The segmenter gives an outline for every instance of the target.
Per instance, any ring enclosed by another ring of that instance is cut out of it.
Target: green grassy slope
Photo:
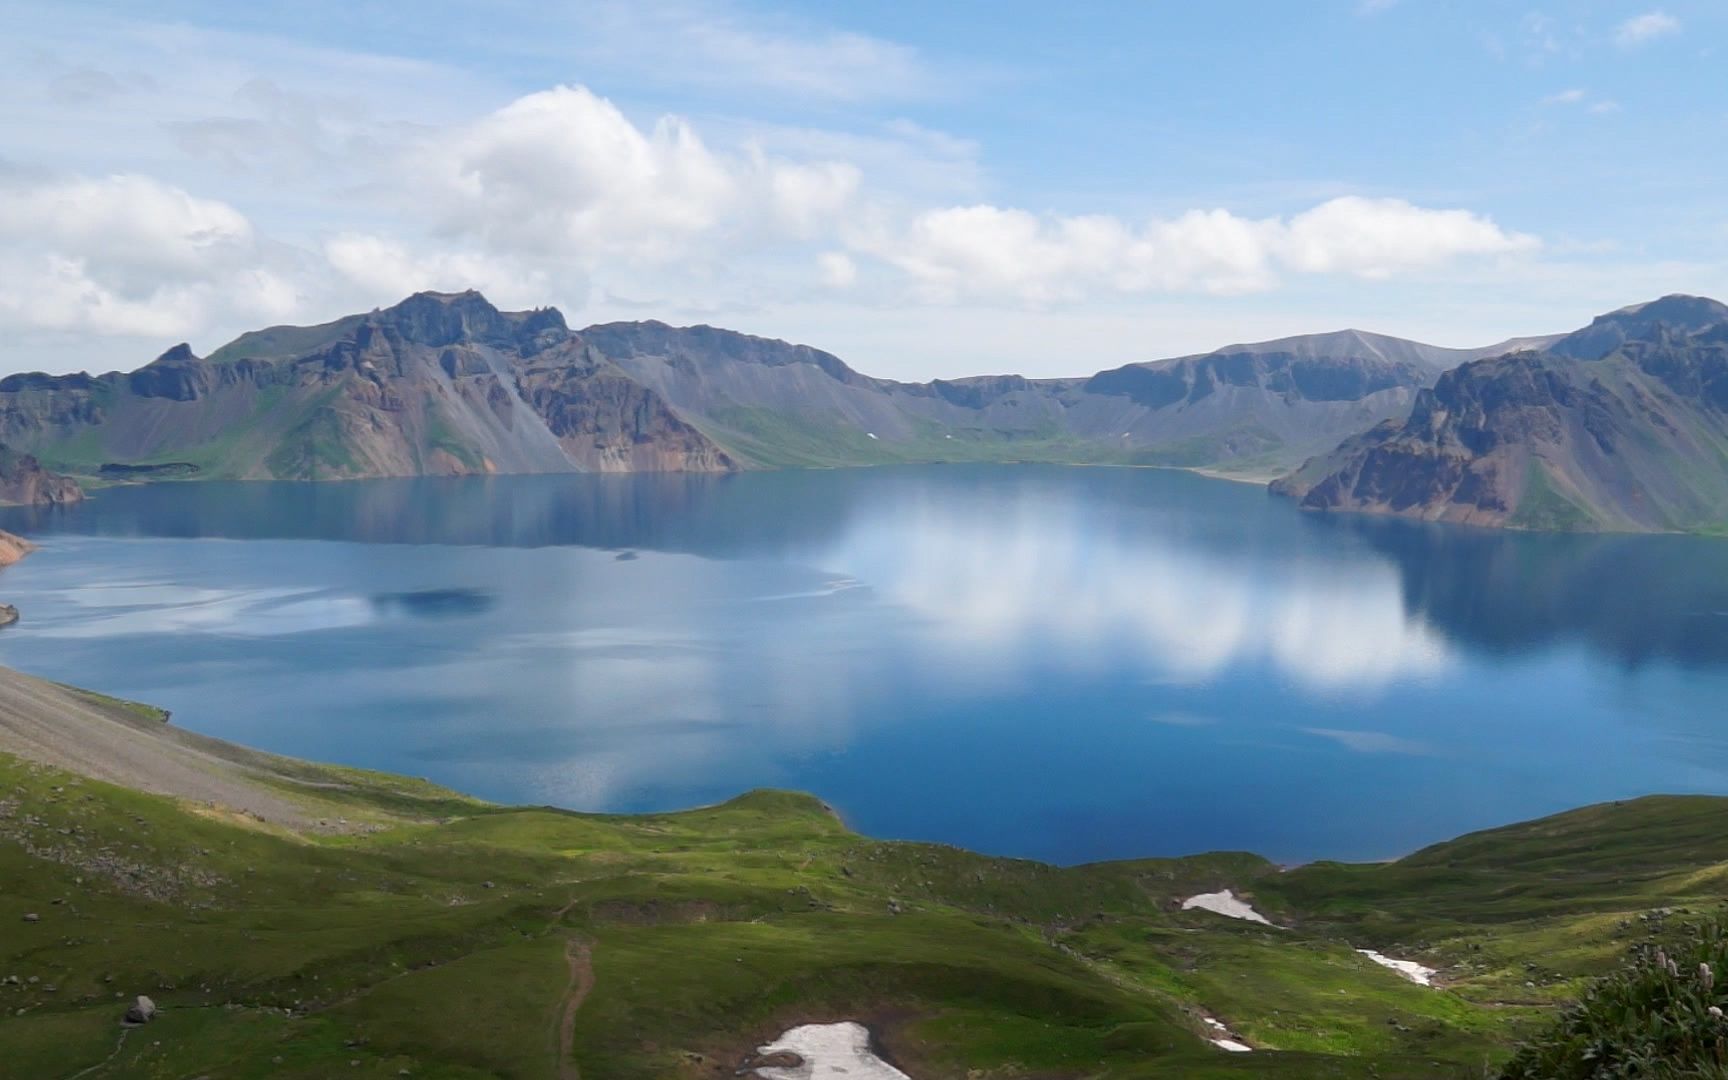
[[[7,1075],[117,1077],[391,1076],[648,1078],[733,1076],[752,1048],[798,1022],[859,1018],[912,1077],[1478,1077],[1543,1010],[1663,926],[1650,908],[1715,903],[1728,858],[1728,799],[1649,799],[1471,836],[1382,867],[1322,864],[1283,874],[1257,856],[1224,854],[1065,868],[856,836],[811,797],[766,791],[685,813],[623,817],[487,805],[411,780],[233,751],[234,776],[304,805],[304,827],[262,822],[219,805],[140,793],[0,752],[0,1057]],[[1230,886],[1284,924],[1271,928],[1178,909],[1181,897]],[[1360,946],[1442,967],[1444,988],[1420,988],[1364,958]],[[1222,1019],[1257,1052],[1230,1055],[1205,1042],[1205,1016]],[[163,1007],[157,1021],[122,1036],[121,1012],[141,992]],[[135,706],[108,702],[120,723],[145,723]]]

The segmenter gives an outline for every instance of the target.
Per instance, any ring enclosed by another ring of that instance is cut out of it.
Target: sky
[[[824,347],[867,373],[910,380],[988,373],[1070,375],[1239,342],[1353,326],[1458,347],[1578,327],[1602,311],[1676,291],[1728,297],[1728,6],[1717,0],[1568,0],[1531,6],[1497,0],[1260,0],[819,4],[757,0],[209,3],[196,0],[0,2],[0,372],[134,369],[181,340],[204,354],[248,328],[319,321],[392,303],[416,290],[478,288],[503,308],[559,306],[573,326],[627,318],[717,325]]]

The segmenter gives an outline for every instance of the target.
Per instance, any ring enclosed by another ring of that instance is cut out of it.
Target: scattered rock
[[[39,922],[40,918],[39,914],[33,912],[22,915],[23,921],[29,923]]]
[[[125,1013],[124,1022],[130,1025],[140,1025],[148,1023],[154,1019],[157,1009],[152,999],[147,996],[139,995]]]

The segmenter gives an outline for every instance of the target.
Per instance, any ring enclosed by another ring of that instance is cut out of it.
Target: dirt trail
[[[566,957],[569,969],[569,979],[559,1028],[558,1051],[558,1080],[580,1080],[580,1073],[573,1060],[574,1028],[577,1012],[593,988],[595,982],[592,965],[592,950],[589,943],[573,935],[566,943]]]

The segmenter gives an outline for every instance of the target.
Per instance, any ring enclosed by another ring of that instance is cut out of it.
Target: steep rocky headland
[[[1629,531],[1716,531],[1728,528],[1728,306],[1702,298],[1673,296],[1613,312],[1539,350],[1520,351],[1459,366],[1418,395],[1408,418],[1384,422],[1273,484],[1273,491],[1296,499],[1306,508],[1394,514],[1422,519],[1538,529]]]
[[[32,455],[18,452],[0,443],[0,504],[23,505],[62,504],[80,501],[84,492],[76,481],[43,468],[39,461]]]

